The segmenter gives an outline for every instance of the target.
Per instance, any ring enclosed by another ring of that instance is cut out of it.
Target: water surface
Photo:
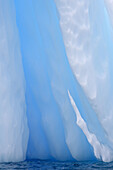
[[[59,169],[63,170],[62,169],[66,170],[81,169],[79,170],[86,169],[103,169],[101,170],[108,169],[113,169],[113,162],[109,163],[99,162],[62,162],[52,161],[32,160],[28,160],[26,161],[25,161],[17,163],[0,163],[0,169],[42,169],[40,170],[46,169],[50,170],[54,169],[58,169],[61,170]]]

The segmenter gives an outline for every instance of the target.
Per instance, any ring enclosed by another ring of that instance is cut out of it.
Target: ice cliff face
[[[23,68],[22,63],[22,59],[19,40],[18,33],[18,31],[16,23],[16,16],[14,2],[13,0],[4,1],[0,0],[0,162],[7,161],[5,162],[12,161],[18,161],[22,160],[26,158],[26,152],[28,140],[28,130],[26,112],[25,91],[25,82]]]
[[[28,159],[41,159],[72,160],[92,160],[97,159],[108,162],[113,160],[113,122],[113,94],[112,90],[113,86],[113,62],[112,58],[113,52],[113,1],[111,0],[62,0],[9,0],[0,0],[0,130],[0,162],[17,161]]]

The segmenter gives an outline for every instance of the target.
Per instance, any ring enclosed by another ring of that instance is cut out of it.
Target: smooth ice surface
[[[113,0],[107,0],[45,0],[6,0],[0,0],[0,130],[0,162],[17,161],[28,159],[48,159],[64,161],[71,160],[78,160],[78,161],[99,159],[106,162],[113,161],[113,103],[113,62],[112,58],[113,52]]]
[[[29,158],[54,158],[58,160],[68,160],[72,159],[72,156],[78,160],[86,159],[92,159],[93,155],[90,147],[84,135],[76,124],[75,120],[76,118],[74,115],[68,96],[67,89],[70,88],[74,91],[74,86],[77,86],[77,82],[75,82],[74,78],[71,72],[66,56],[62,38],[60,30],[58,16],[54,2],[50,0],[50,3],[40,0],[39,2],[35,1],[31,2],[27,0],[28,1],[16,1],[17,13],[17,21],[20,33],[21,41],[21,45],[23,56],[23,62],[24,66],[27,92],[26,96],[28,105],[28,120],[30,132],[27,156]],[[29,17],[32,23],[27,22],[28,16],[27,8],[25,11],[26,3],[29,13]],[[84,143],[81,148],[82,140]],[[35,13],[35,19],[33,18]],[[87,154],[82,154],[85,153],[87,152]]]
[[[7,3],[3,0],[0,0],[0,162],[4,162],[17,161],[23,160],[26,158],[26,154],[28,138],[28,130],[26,114],[25,90],[25,83],[23,70],[22,65],[22,59],[20,51],[20,47],[17,27],[16,24],[16,16],[14,2],[13,0],[8,0]]]

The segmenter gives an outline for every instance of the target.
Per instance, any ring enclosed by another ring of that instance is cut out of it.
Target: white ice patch
[[[97,138],[96,135],[90,132],[89,131],[87,127],[87,124],[86,123],[81,116],[79,111],[71,95],[70,96],[70,92],[68,90],[68,94],[72,105],[76,115],[77,119],[76,124],[77,122],[77,124],[82,130],[86,137],[88,141],[92,146],[94,150],[94,153],[97,159],[99,159],[105,162],[109,162],[113,160],[113,151],[107,146],[100,143]]]

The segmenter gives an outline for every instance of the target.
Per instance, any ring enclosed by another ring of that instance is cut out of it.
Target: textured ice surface
[[[113,1],[111,0],[52,0],[47,1],[43,0],[6,0],[0,0],[0,130],[0,162],[7,161],[20,161],[26,158],[31,159],[53,159],[62,161],[67,160],[91,160],[98,159],[108,162],[113,160],[113,103],[112,105],[113,97],[113,62],[112,58],[113,52]]]
[[[100,0],[97,4],[97,1],[84,1],[74,0],[70,1],[66,0],[55,0],[57,5],[60,17],[60,23],[63,36],[67,54],[70,65],[75,76],[78,81],[83,89],[88,99],[90,104],[95,112],[106,134],[106,136],[111,143],[112,148],[113,137],[113,133],[111,129],[113,129],[113,122],[112,124],[113,116],[113,107],[112,103],[113,99],[112,88],[112,69],[111,71],[112,65],[112,51],[113,41],[111,31],[111,25],[110,21],[108,17],[108,13],[112,16],[112,12],[113,2],[111,1],[106,2],[109,12],[107,13],[105,4],[103,0]],[[98,146],[97,148],[98,152],[99,150]],[[104,154],[102,153],[101,157]]]

